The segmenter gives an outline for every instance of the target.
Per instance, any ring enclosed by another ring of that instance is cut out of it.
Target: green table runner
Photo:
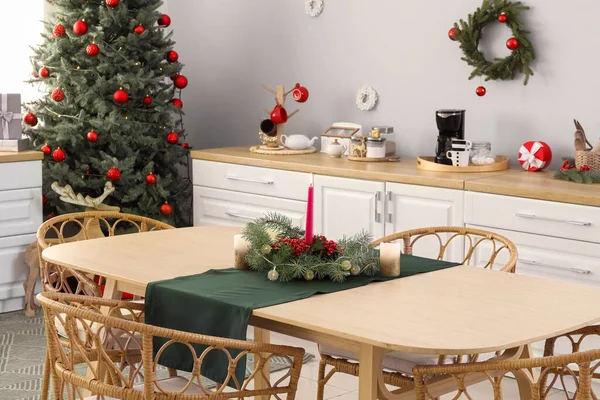
[[[246,336],[249,318],[255,309],[281,304],[306,298],[319,294],[325,294],[359,287],[374,282],[396,279],[377,276],[352,276],[342,283],[336,283],[329,280],[313,281],[271,282],[264,275],[250,271],[228,270],[212,270],[202,274],[182,277],[164,281],[150,283],[147,288],[145,297],[146,323],[157,326],[183,331],[233,339],[246,340]],[[448,268],[459,264],[403,255],[401,259],[401,278]],[[190,372],[194,363],[190,350],[183,344],[172,344],[161,355],[159,363],[167,367]],[[212,351],[205,358],[202,367],[202,375],[222,384],[227,376],[228,359],[222,351]],[[236,375],[239,382],[243,382],[245,370],[245,359],[237,364]],[[155,354],[167,340],[162,338],[155,338],[153,345]],[[206,347],[196,346],[196,352],[199,356]],[[230,351],[233,357],[240,352]]]

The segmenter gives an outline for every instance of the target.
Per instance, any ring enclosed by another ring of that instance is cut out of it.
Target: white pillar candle
[[[240,270],[244,270],[249,268],[246,262],[246,257],[250,249],[250,243],[246,239],[243,234],[238,234],[234,236],[234,268]]]
[[[401,247],[399,243],[381,243],[380,248],[380,275],[388,277],[396,277],[400,276],[400,261]]]

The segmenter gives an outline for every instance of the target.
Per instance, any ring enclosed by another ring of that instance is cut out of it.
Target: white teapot
[[[331,157],[336,158],[340,158],[347,150],[347,146],[340,144],[337,139],[333,139],[335,140],[333,142],[328,144],[326,149],[326,153]]]
[[[315,138],[310,139],[306,136],[302,135],[292,135],[288,136],[283,134],[281,137],[281,143],[287,148],[293,150],[303,150],[308,149],[313,146],[318,137],[313,137]]]

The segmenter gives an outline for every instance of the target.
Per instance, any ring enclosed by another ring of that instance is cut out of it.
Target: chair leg
[[[323,400],[324,398],[324,390],[326,383],[325,376],[326,362],[322,359],[321,359],[319,364],[318,377],[318,381],[317,400]]]
[[[43,376],[40,400],[46,400],[48,399],[49,391],[49,385],[51,377],[50,359],[48,351],[47,350],[45,360]]]

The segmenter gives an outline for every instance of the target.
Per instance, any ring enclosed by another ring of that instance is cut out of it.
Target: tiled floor
[[[317,346],[313,343],[290,337],[274,333],[272,333],[271,338],[272,343],[294,346],[303,348],[308,352],[315,354],[315,359],[303,366],[296,400],[316,400],[319,355]],[[346,400],[358,400],[358,378],[343,374],[335,374],[326,387],[325,392],[325,399]],[[489,387],[485,382],[468,389],[473,400],[493,400]],[[506,379],[504,387],[504,399],[508,400],[515,399],[519,399],[518,389],[514,380]],[[553,400],[566,399],[564,392],[556,391],[547,400]],[[452,394],[441,397],[441,400],[451,400],[455,396]],[[275,373],[271,375],[274,378],[282,376],[281,373]],[[251,331],[248,336],[251,337]]]

